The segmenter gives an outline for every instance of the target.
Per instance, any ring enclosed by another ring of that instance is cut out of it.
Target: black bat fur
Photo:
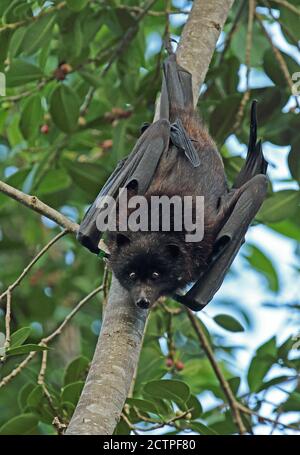
[[[150,202],[151,196],[204,196],[204,236],[201,242],[185,242],[185,231],[179,232],[171,228],[170,232],[130,232],[109,232],[106,242],[109,250],[108,261],[114,273],[124,287],[129,291],[132,298],[140,307],[147,308],[162,295],[170,295],[193,310],[200,310],[210,301],[221,285],[226,273],[244,240],[247,229],[265,198],[267,183],[266,173],[267,165],[262,153],[261,142],[257,142],[256,102],[252,103],[251,113],[250,136],[246,161],[231,189],[228,188],[223,163],[217,148],[193,107],[192,84],[191,74],[177,64],[175,54],[171,54],[164,63],[160,116],[157,122],[143,127],[141,136],[131,154],[120,163],[87,213],[79,229],[78,238],[81,243],[94,253],[99,253],[99,241],[102,234],[96,227],[96,220],[99,210],[97,203],[99,196],[110,195],[116,198],[118,189],[126,186],[130,196],[138,194],[143,195]],[[194,283],[187,293],[183,292],[190,283]],[[175,221],[171,219],[171,227]]]

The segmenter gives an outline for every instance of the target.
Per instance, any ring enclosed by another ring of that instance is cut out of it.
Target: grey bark
[[[87,378],[84,389],[66,434],[99,435],[107,435],[112,433],[120,417],[121,412],[128,393],[138,360],[142,343],[143,333],[148,311],[140,309],[132,303],[126,290],[122,288],[117,279],[113,277],[106,309],[99,339],[91,366]]]
[[[205,79],[216,44],[229,12],[233,4],[234,0],[214,0],[206,1],[204,0],[195,1],[188,20],[183,30],[177,52],[177,58],[179,63],[193,75],[193,90],[195,103],[196,105],[199,97],[199,91]]]
[[[66,434],[112,435],[122,412],[138,362],[147,315],[147,311],[139,309],[133,305],[126,290],[122,288],[117,279],[113,277],[101,331],[91,367],[80,399],[68,428]],[[192,73],[194,84],[195,102],[199,98],[199,88],[203,82],[220,33],[234,0],[194,0],[193,7],[188,20],[184,28],[178,50],[178,62]]]

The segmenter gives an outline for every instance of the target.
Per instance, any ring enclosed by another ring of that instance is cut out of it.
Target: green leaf
[[[247,244],[247,249],[249,250],[249,254],[245,255],[245,257],[251,266],[251,267],[255,269],[264,275],[268,282],[269,288],[274,292],[279,292],[279,278],[276,270],[273,265],[272,261],[258,248],[254,245]]]
[[[78,121],[80,106],[79,100],[76,93],[68,86],[64,84],[59,84],[55,89],[52,94],[50,101],[50,112],[54,122],[58,128],[66,133],[70,133],[75,131],[78,125]]]
[[[20,355],[25,354],[29,354],[30,352],[37,351],[37,352],[40,351],[49,350],[49,348],[48,347],[32,344],[28,344],[20,346],[9,348],[6,353],[8,357],[9,356]]]
[[[269,371],[273,364],[276,363],[277,348],[276,347],[276,339],[277,338],[273,337],[257,349],[256,354],[253,358],[250,364],[247,377],[249,386],[251,392],[256,392],[262,387],[264,378]]]
[[[68,8],[72,10],[73,11],[78,12],[82,10],[87,5],[88,1],[89,0],[66,0],[66,1]]]
[[[43,111],[41,103],[41,98],[39,94],[35,94],[28,98],[23,109],[20,124],[20,129],[25,139],[30,139],[36,137],[40,131],[40,125],[42,121]]]
[[[128,397],[127,402],[130,406],[135,407],[141,411],[146,413],[150,413],[157,414],[158,412],[158,410],[154,402],[152,402],[149,400],[140,399],[134,398],[129,398]]]
[[[61,400],[61,401],[66,402],[73,403],[71,404],[76,405],[79,399],[82,390],[84,385],[84,381],[78,381],[73,383],[69,384],[62,389]]]
[[[266,73],[269,78],[273,81],[276,86],[281,87],[285,90],[287,87],[287,81],[282,71],[279,67],[277,59],[274,57],[274,53],[272,49],[268,49],[264,55],[264,59],[263,66]],[[294,59],[281,50],[280,51],[282,56],[287,66],[289,73],[292,74],[299,71],[299,67]]]
[[[203,411],[202,406],[196,395],[191,394],[186,403],[186,405],[188,409],[192,409],[191,414],[192,414],[192,418],[193,420],[198,418],[202,415]]]
[[[38,187],[38,194],[41,195],[53,193],[68,188],[71,184],[71,180],[70,178],[63,169],[53,169],[48,171],[46,175],[44,176],[42,181]]]
[[[97,164],[88,163],[72,161],[67,159],[63,159],[62,164],[70,176],[72,180],[75,184],[89,195],[94,197],[98,194],[99,190],[104,183],[106,179],[107,175],[107,171],[101,166]]]
[[[254,21],[253,28],[253,37],[251,49],[251,67],[260,67],[263,61],[264,54],[265,50],[269,48],[269,43],[262,33],[260,28],[258,24]],[[241,23],[239,30],[233,35],[232,40],[231,48],[233,53],[238,57],[241,63],[246,63],[245,59],[246,53],[247,31],[247,26]]]
[[[292,392],[288,399],[287,400],[283,405],[280,405],[280,409],[282,409],[286,412],[299,412],[300,406],[300,393],[296,392]]]
[[[282,190],[275,193],[264,202],[259,212],[258,211],[257,219],[265,223],[274,223],[283,220],[292,216],[296,211],[300,201],[300,192],[295,190]]]
[[[40,403],[44,395],[43,389],[42,385],[37,385],[28,396],[27,401],[28,406],[33,407],[31,408],[37,407]]]
[[[8,48],[9,48],[9,44],[11,39],[12,31],[10,30],[4,30],[0,31],[0,40],[1,44],[0,51],[0,70],[2,71],[4,67],[4,61],[6,60]]]
[[[297,144],[292,144],[292,146],[290,152],[288,156],[288,162],[292,177],[299,182],[300,182],[300,162],[299,145]]]
[[[165,379],[167,380],[157,380],[148,382],[144,387],[144,391],[147,395],[169,400],[174,402],[180,407],[186,403],[190,396],[190,390],[189,386],[182,381],[172,380]]]
[[[43,16],[40,18],[27,28],[20,48],[19,50],[27,55],[32,55],[38,50],[42,48],[51,38],[52,31],[55,23],[56,18],[55,14],[49,14]]]
[[[276,377],[268,381],[263,382],[259,388],[258,391],[259,392],[263,390],[265,390],[274,386],[275,385],[281,384],[284,383],[289,380],[290,377],[288,376],[279,376],[281,377]]]
[[[13,418],[4,424],[0,429],[0,435],[23,435],[38,434],[37,426],[38,422],[38,418],[34,414],[26,413]]]
[[[260,346],[256,351],[259,356],[263,356],[268,355],[275,357],[277,356],[276,337],[277,336],[274,336]]]
[[[18,399],[18,405],[21,411],[24,412],[27,410],[27,401],[28,397],[33,390],[35,389],[36,385],[32,383],[26,383],[20,390],[19,389],[17,401]]]
[[[234,377],[230,379],[229,378],[228,382],[232,391],[234,395],[237,395],[240,385],[241,381],[240,377]]]
[[[165,365],[165,359],[160,352],[159,351],[150,346],[143,348],[140,360],[138,367],[138,371],[136,381],[136,389],[143,383],[145,383],[151,380],[160,378],[166,373],[167,369]]]
[[[274,362],[273,359],[265,360],[258,356],[254,356],[252,360],[249,367],[248,374],[247,378],[249,386],[251,392],[255,392],[259,390],[263,383],[264,378]]]
[[[285,236],[298,241],[299,243],[300,241],[300,230],[296,223],[295,223],[291,220],[284,220],[276,223],[272,223],[268,224],[268,228],[269,227],[275,231]],[[297,212],[295,215],[297,216]]]
[[[27,29],[26,28],[25,26],[16,29],[14,32],[9,45],[9,55],[11,59],[18,56],[20,52],[22,43]]]
[[[202,435],[218,435],[218,433],[214,430],[199,422],[192,422],[189,424],[189,428]]]
[[[128,435],[131,433],[131,429],[128,424],[123,420],[125,419],[120,419],[114,431],[113,435],[120,435],[125,436],[123,435]]]
[[[29,393],[27,400],[28,409],[38,415],[40,420],[47,424],[51,424],[55,415],[53,409],[52,409],[46,396],[42,385],[38,385]],[[51,398],[53,404],[53,395]]]
[[[11,335],[10,348],[16,347],[22,345],[26,340],[29,336],[31,332],[31,327],[23,327],[15,332]]]
[[[235,118],[238,111],[241,99],[241,94],[235,94],[227,97],[223,100],[219,102],[212,113],[210,117],[210,131],[212,135],[219,143],[223,143],[228,136],[232,133],[232,119]]]
[[[229,315],[223,314],[219,314],[221,315],[218,315],[213,318],[216,323],[226,330],[233,332],[242,332],[245,330],[243,326],[236,319]]]
[[[64,385],[84,380],[88,371],[89,362],[90,362],[88,358],[86,357],[81,356],[77,358],[70,362],[66,369],[66,371],[64,377]]]
[[[278,348],[278,357],[282,359],[287,359],[290,352],[295,344],[295,339],[293,336],[289,336]]]
[[[8,88],[13,87],[22,86],[27,83],[35,81],[41,79],[43,75],[42,71],[35,65],[26,61],[22,60],[14,60],[11,65],[10,68],[6,74],[6,83]]]

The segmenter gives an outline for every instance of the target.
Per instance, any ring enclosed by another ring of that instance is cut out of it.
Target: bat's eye
[[[152,274],[152,278],[153,280],[157,280],[160,276],[161,275],[157,272],[153,272]]]
[[[129,275],[129,277],[132,281],[136,280],[136,273],[135,272],[131,272]]]

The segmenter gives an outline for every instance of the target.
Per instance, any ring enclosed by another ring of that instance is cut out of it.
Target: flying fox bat
[[[99,254],[99,242],[103,234],[97,227],[97,217],[102,209],[98,201],[106,195],[118,200],[120,189],[128,189],[130,196],[143,195],[149,202],[152,196],[204,196],[204,236],[200,242],[187,242],[182,232],[178,232],[171,228],[169,232],[164,232],[160,229],[155,231],[121,232],[109,232],[106,242],[109,250],[107,259],[116,277],[129,292],[135,303],[142,308],[149,308],[161,295],[169,295],[196,312],[203,309],[219,289],[230,266],[244,241],[245,233],[265,198],[267,187],[267,163],[263,156],[261,141],[257,141],[256,100],[251,107],[250,135],[246,160],[232,187],[228,188],[222,159],[215,145],[194,109],[191,74],[176,63],[176,54],[172,54],[164,61],[159,120],[143,128],[141,135],[129,156],[120,162],[85,215],[77,236],[80,243],[94,253]],[[197,210],[193,204],[193,214]]]

